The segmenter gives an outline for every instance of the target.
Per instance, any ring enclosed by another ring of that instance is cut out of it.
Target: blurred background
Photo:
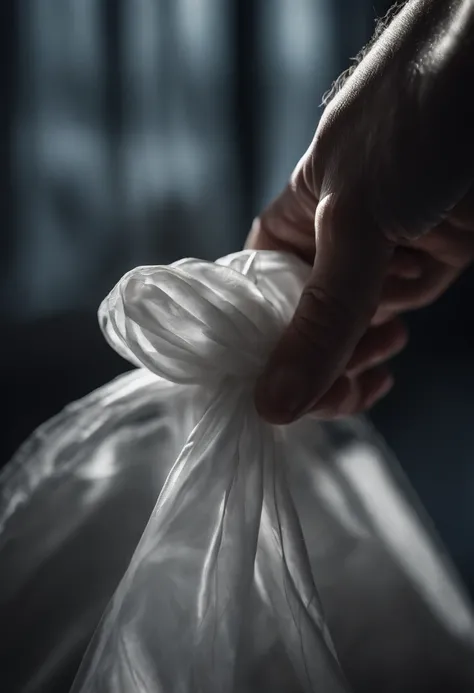
[[[3,0],[0,11],[2,95],[0,122],[2,231],[0,235],[1,395],[4,405],[1,428],[0,465],[4,463],[32,430],[67,404],[129,368],[106,345],[97,327],[96,310],[101,300],[124,272],[136,265],[166,263],[187,255],[210,259],[240,249],[255,214],[281,189],[312,136],[321,112],[319,105],[324,92],[372,34],[375,17],[383,15],[390,3],[378,0]],[[374,410],[372,417],[396,453],[470,587],[474,589],[474,523],[470,503],[474,496],[472,391],[474,385],[472,311],[474,280],[470,272],[436,305],[409,318],[413,342],[396,363],[397,384],[391,396]]]

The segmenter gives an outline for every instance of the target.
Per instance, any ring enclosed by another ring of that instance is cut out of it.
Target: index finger
[[[315,249],[315,236],[314,221],[318,199],[315,190],[313,167],[311,166],[310,149],[295,168],[289,183],[283,191],[264,211],[260,216],[256,218],[246,242],[246,247],[258,250],[272,250],[287,251],[312,265],[314,261]]]

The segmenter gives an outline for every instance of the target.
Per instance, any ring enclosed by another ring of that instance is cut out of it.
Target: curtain
[[[24,0],[8,5],[9,20],[2,30],[10,33],[10,65],[15,65],[14,86],[10,94],[10,213],[3,243],[6,255],[2,307],[4,316],[22,321],[76,309],[93,310],[120,274],[135,265],[169,262],[186,254],[210,258],[240,249],[253,215],[279,191],[310,140],[316,126],[322,93],[371,33],[374,14],[373,3],[363,0],[144,0]]]

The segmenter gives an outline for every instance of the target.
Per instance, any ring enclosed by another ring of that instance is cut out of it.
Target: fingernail
[[[309,380],[305,373],[295,370],[290,370],[281,368],[262,375],[257,384],[255,398],[257,409],[262,416],[271,423],[276,423],[280,424],[289,423],[297,418],[303,413],[310,403],[310,393]]]

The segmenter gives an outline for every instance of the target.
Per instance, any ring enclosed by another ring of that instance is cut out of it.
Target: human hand
[[[274,423],[286,423],[310,411],[324,418],[355,413],[369,407],[392,387],[391,375],[383,363],[406,344],[407,335],[398,314],[426,305],[440,296],[474,257],[474,112],[467,85],[474,83],[474,3],[470,1],[423,0],[406,3],[326,108],[312,144],[296,168],[289,185],[279,198],[254,222],[247,247],[286,250],[312,263],[314,267],[292,322],[277,347],[256,389],[256,404],[263,417]]]

